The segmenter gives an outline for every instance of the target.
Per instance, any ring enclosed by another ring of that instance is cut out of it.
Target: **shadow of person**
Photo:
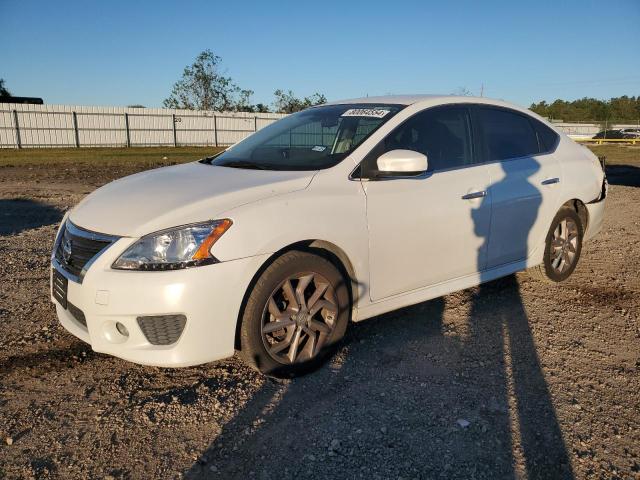
[[[506,290],[511,299],[505,298],[510,304],[515,305],[510,318],[506,320],[506,329],[508,340],[513,388],[520,434],[520,443],[529,479],[540,478],[574,478],[567,451],[548,387],[546,383],[525,309],[523,305],[518,284],[514,275],[504,279]]]
[[[330,364],[310,375],[289,381],[267,380],[261,389],[223,429],[221,433],[186,474],[186,478],[416,478],[452,477],[513,478],[513,472],[508,435],[508,411],[499,408],[487,415],[488,396],[495,394],[490,378],[503,373],[478,367],[476,359],[484,357],[482,351],[490,340],[479,338],[462,344],[452,325],[443,322],[446,298],[437,299],[385,314],[365,322],[351,325],[342,347]],[[464,304],[466,295],[462,294],[449,301]]]
[[[497,304],[503,292],[494,289],[486,293],[474,289],[405,308],[350,326],[343,344],[330,364],[310,375],[292,380],[266,380],[262,387],[223,428],[221,432],[186,473],[187,478],[498,478],[515,478],[505,365],[504,340],[499,322],[510,313],[510,305]],[[472,333],[465,336],[465,315],[455,314],[453,319],[445,319],[445,305],[455,312],[470,305],[477,319]]]
[[[498,354],[486,360],[496,362],[491,369],[503,371],[499,378],[505,381],[497,385],[496,396],[500,409],[508,402],[512,417],[509,435],[513,451],[518,451],[521,458],[515,458],[516,462],[524,464],[525,474],[528,479],[573,478],[572,470],[549,390],[546,383],[530,328],[529,321],[516,277],[512,275],[490,283],[490,270],[506,263],[526,259],[529,251],[528,240],[542,202],[542,193],[529,180],[541,167],[533,157],[502,162],[503,177],[488,187],[489,194],[481,202],[490,202],[493,213],[491,230],[478,251],[478,266],[487,266],[481,274],[481,284],[476,290],[470,313],[470,337],[494,337],[494,345],[502,344]],[[483,233],[478,212],[485,205],[481,204],[472,214],[476,236]],[[500,304],[500,308],[488,310],[484,303],[489,297]]]
[[[61,221],[63,214],[61,210],[50,205],[28,199],[0,199],[0,236],[4,236],[19,233],[25,230],[58,223]]]

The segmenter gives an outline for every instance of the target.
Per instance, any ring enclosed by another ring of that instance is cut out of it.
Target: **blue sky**
[[[14,95],[43,97],[46,103],[113,105],[140,104],[159,107],[185,66],[207,47],[223,58],[223,67],[240,87],[255,90],[254,102],[271,103],[274,89],[291,89],[300,96],[322,91],[330,99],[393,93],[451,93],[463,87],[478,95],[483,84],[485,95],[525,105],[544,99],[640,95],[640,0],[578,1],[375,1],[256,2],[136,1],[28,1],[0,0],[0,75]]]

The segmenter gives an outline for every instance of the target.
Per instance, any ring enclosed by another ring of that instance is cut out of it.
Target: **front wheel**
[[[297,374],[319,365],[327,356],[331,346],[336,344],[344,335],[349,320],[350,300],[347,285],[341,272],[328,260],[317,255],[299,251],[290,251],[273,261],[260,276],[249,294],[241,321],[241,354],[246,362],[261,372],[276,375],[286,375]]]
[[[541,279],[553,282],[562,282],[572,274],[576,267],[580,257],[584,232],[582,222],[576,211],[569,207],[562,207],[554,218],[547,236],[546,241],[543,263],[533,269],[534,275]]]

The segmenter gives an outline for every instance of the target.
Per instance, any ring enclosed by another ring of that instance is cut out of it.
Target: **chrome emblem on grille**
[[[72,240],[67,238],[63,240],[62,249],[62,254],[64,261],[68,264],[72,254]]]

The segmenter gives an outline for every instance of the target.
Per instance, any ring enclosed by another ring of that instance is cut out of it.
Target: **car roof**
[[[525,112],[529,114],[534,113],[523,107],[500,100],[482,97],[430,94],[414,94],[412,95],[396,95],[378,96],[355,98],[328,102],[327,105],[351,104],[375,104],[379,105],[384,104],[409,105],[420,104],[424,106],[434,106],[440,104],[463,103],[475,103],[501,106]]]
[[[453,96],[430,94],[420,94],[418,95],[396,95],[376,96],[366,97],[347,99],[330,102],[327,104],[385,104],[408,105],[427,100],[436,100],[440,98],[453,97]]]

